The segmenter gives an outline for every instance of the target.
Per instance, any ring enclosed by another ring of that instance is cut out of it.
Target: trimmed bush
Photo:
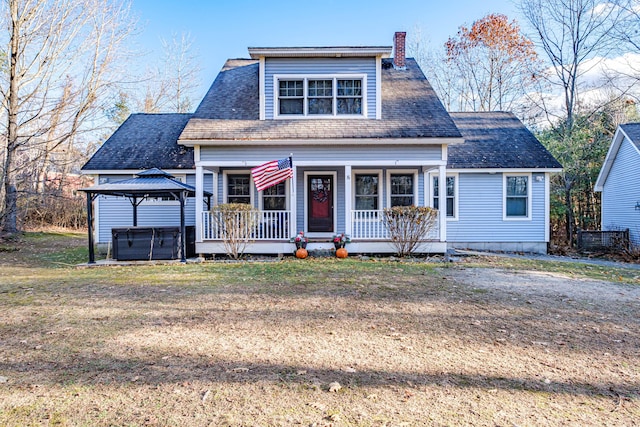
[[[383,222],[388,231],[392,242],[396,249],[399,256],[410,256],[415,250],[420,242],[425,241],[429,233],[436,225],[438,214],[437,210],[429,207],[415,206],[400,206],[396,207],[383,209]]]

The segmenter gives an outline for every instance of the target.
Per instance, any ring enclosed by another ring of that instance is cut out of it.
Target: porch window
[[[364,107],[366,102],[364,90],[366,86],[366,75],[340,75],[336,76],[324,75],[305,76],[301,75],[289,76],[274,76],[274,88],[277,95],[274,100],[278,104],[273,106],[278,115],[289,118],[299,116],[303,117],[324,116],[361,116],[365,114]]]
[[[227,203],[236,203],[251,204],[251,182],[249,174],[227,174]]]
[[[262,198],[263,202],[263,210],[269,210],[282,211],[286,210],[286,188],[284,182],[276,185],[263,190],[263,194]]]
[[[380,205],[379,202],[379,188],[380,178],[378,174],[355,174],[355,210],[378,210]]]
[[[520,176],[505,176],[505,214],[506,218],[519,219],[528,219],[530,214],[529,207],[530,196],[529,175],[522,175]]]
[[[447,176],[446,179],[446,216],[450,218],[455,218],[455,177]],[[433,206],[435,209],[439,209],[439,180],[436,175],[433,179]]]
[[[415,178],[414,174],[390,174],[390,207],[401,206],[410,206],[415,204],[415,193],[414,195]]]

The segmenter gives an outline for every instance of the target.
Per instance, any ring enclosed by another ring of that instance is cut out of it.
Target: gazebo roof
[[[139,173],[133,178],[101,184],[79,190],[87,193],[128,197],[175,197],[175,195],[182,192],[186,192],[188,197],[194,197],[196,191],[195,187],[181,182],[177,180],[170,174],[157,168],[153,168]],[[210,196],[213,194],[204,190],[204,196]]]

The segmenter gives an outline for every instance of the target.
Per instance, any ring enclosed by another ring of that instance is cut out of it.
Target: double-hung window
[[[278,116],[290,118],[297,117],[343,117],[354,116],[359,117],[365,114],[363,109],[365,104],[363,88],[365,87],[366,79],[365,75],[354,77],[350,75],[345,77],[333,76],[315,76],[311,77],[299,76],[292,77],[282,76],[275,76],[276,102],[275,110]]]
[[[236,203],[251,204],[251,180],[249,174],[227,174],[227,203]]]
[[[455,177],[451,176],[446,176],[446,216],[450,218],[456,218],[455,205],[455,192],[456,188],[455,183]],[[433,206],[435,209],[439,209],[439,177],[434,175],[433,180]]]
[[[412,173],[392,173],[389,175],[390,193],[390,207],[401,206],[410,206],[415,204],[416,176]]]
[[[307,98],[308,106],[308,115],[333,115],[333,80],[308,80]]]
[[[304,95],[303,80],[281,80],[279,83],[279,114],[284,115],[290,115],[303,114],[304,108]]]
[[[286,184],[287,183],[283,182],[263,190],[262,194],[263,210],[268,211],[282,211],[286,210]]]
[[[521,175],[513,176],[507,175],[504,179],[505,191],[504,189],[505,199],[505,217],[508,219],[526,219],[530,218],[530,175]]]
[[[362,80],[358,79],[337,79],[337,115],[358,115],[362,114]]]
[[[377,210],[380,208],[379,193],[380,175],[376,173],[356,173],[354,178],[355,182],[355,210]]]

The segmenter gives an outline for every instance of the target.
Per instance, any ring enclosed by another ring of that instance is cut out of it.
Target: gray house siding
[[[504,203],[503,188],[503,173],[492,174],[486,173],[460,173],[458,187],[458,220],[447,220],[447,241],[452,243],[507,242],[523,243],[528,242],[545,242],[545,189],[544,174],[532,174],[531,183],[531,220],[503,220],[503,207]],[[542,181],[538,181],[535,177],[542,177]]]
[[[366,147],[351,145],[337,145],[335,146],[298,146],[294,147],[286,146],[252,147],[248,149],[244,147],[201,147],[200,160],[206,162],[241,161],[254,162],[263,162],[286,157],[292,153],[294,167],[297,161],[326,161],[329,166],[336,160],[381,161],[397,160],[402,161],[415,161],[417,165],[423,162],[442,160],[442,148],[438,145],[422,147],[407,145],[378,146],[372,145]]]
[[[617,230],[629,228],[630,232],[630,238],[634,245],[640,245],[640,211],[635,209],[636,203],[640,201],[640,154],[626,137],[622,142],[605,183],[602,192],[602,230]]]
[[[112,237],[111,232],[112,228],[131,227],[133,223],[133,210],[130,201],[125,197],[99,196],[96,200],[98,205],[97,212],[98,227],[97,234],[97,244],[105,244],[110,242]],[[180,226],[180,209],[179,202],[163,202],[143,201],[138,207],[138,226]],[[185,220],[187,226],[195,225],[195,199],[188,198],[185,207]],[[121,175],[100,175],[99,182],[106,183],[131,178],[132,175]],[[186,183],[195,186],[195,174],[186,175]],[[205,177],[205,182],[210,189],[212,180],[210,174]]]
[[[367,74],[367,108],[368,118],[376,118],[376,62],[375,58],[307,58],[303,59],[297,58],[267,58],[265,61],[265,119],[274,119],[274,83],[273,76],[281,74],[307,74],[311,75],[326,74]]]

